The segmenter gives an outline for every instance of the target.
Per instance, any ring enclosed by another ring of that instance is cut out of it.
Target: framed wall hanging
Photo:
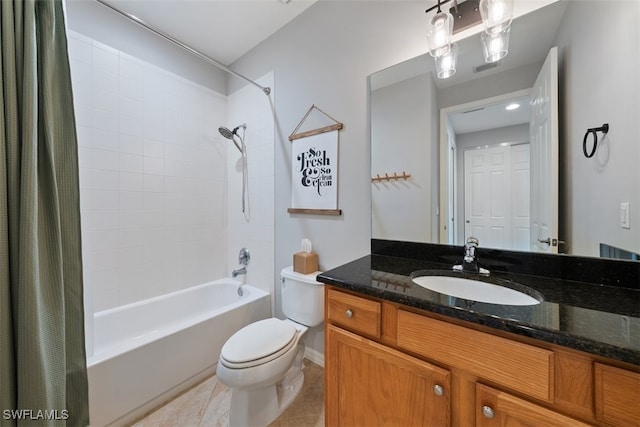
[[[291,206],[288,210],[289,213],[302,214],[341,215],[341,211],[338,207],[338,151],[339,131],[343,128],[343,124],[337,121],[314,105],[312,105],[289,137],[292,143],[292,193]],[[314,109],[315,109],[336,123],[330,125],[298,133],[299,129]]]

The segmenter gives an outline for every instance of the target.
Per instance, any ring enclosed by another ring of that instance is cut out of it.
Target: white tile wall
[[[226,123],[227,100],[224,96],[76,33],[69,31],[69,49],[78,135],[85,287],[89,289],[95,312],[227,276],[227,171],[226,146],[217,132],[217,126]]]

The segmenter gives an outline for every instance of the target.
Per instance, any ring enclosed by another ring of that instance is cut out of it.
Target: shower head
[[[218,129],[219,133],[225,138],[231,140],[239,151],[243,154],[243,150],[235,139],[234,137],[236,136],[240,137],[237,133],[238,129],[242,127],[244,129],[246,129],[246,124],[243,124],[236,127],[232,130],[230,130],[224,126],[220,126]]]
[[[237,131],[242,127],[245,131],[247,127],[246,123],[235,127],[232,131],[227,128],[222,126],[218,128],[219,131],[222,136],[228,139],[233,139],[233,135],[237,135]]]
[[[224,137],[232,140],[234,135],[235,135],[235,132],[228,129],[228,128],[222,126],[218,128],[219,133]]]

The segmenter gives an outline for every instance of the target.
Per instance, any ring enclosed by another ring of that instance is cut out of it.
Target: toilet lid
[[[224,345],[221,351],[221,356],[224,360],[233,364],[239,364],[261,359],[273,354],[284,348],[294,340],[296,335],[296,329],[294,325],[288,322],[275,318],[271,318],[249,324],[235,333]]]

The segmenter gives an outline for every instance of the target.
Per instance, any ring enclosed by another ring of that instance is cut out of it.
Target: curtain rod
[[[97,2],[110,9],[116,12],[137,24],[191,53],[222,70],[234,76],[242,79],[261,89],[266,95],[270,94],[271,90],[269,87],[265,87],[246,77],[232,70],[223,64],[211,58],[204,54],[155,28],[138,18],[111,5],[102,0],[96,0]]]

